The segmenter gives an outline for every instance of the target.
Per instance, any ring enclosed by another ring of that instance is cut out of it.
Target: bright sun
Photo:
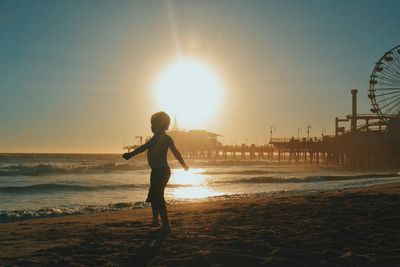
[[[191,129],[200,127],[204,127],[204,123],[212,118],[216,113],[217,109],[220,105],[223,92],[223,88],[222,84],[214,70],[206,64],[200,61],[193,59],[180,59],[166,68],[160,75],[156,81],[154,88],[155,95],[161,108],[168,113],[172,118],[176,116],[179,126],[187,129]]]

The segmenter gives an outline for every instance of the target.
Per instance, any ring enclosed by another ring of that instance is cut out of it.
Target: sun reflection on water
[[[174,170],[171,176],[169,184],[176,185],[182,185],[185,187],[179,187],[172,189],[172,194],[174,197],[179,199],[184,198],[205,198],[224,194],[223,192],[219,192],[214,190],[208,186],[208,181],[210,177],[204,174],[205,170],[200,168],[196,169],[190,169],[187,173],[183,170]]]

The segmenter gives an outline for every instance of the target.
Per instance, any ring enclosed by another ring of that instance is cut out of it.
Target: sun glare
[[[202,169],[190,169],[187,173],[182,170],[174,170],[170,180],[170,185],[186,185],[183,187],[179,187],[172,189],[172,195],[176,198],[182,199],[187,198],[193,199],[210,197],[225,194],[222,192],[218,192],[213,190],[207,186],[207,177],[203,174],[204,170]]]
[[[216,114],[217,110],[221,103],[223,92],[223,86],[216,73],[210,66],[200,61],[193,59],[180,59],[166,68],[160,75],[156,81],[154,87],[155,96],[160,108],[168,113],[173,117],[176,117],[180,127],[188,129],[199,128],[204,127],[204,123],[212,118]]]

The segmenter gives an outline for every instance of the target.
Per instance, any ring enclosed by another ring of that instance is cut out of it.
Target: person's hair
[[[158,112],[154,114],[153,114],[151,118],[151,124],[154,130],[158,132],[159,131],[164,131],[168,130],[170,123],[170,118],[168,114],[164,112]]]

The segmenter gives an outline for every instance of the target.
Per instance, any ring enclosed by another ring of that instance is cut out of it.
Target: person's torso
[[[167,159],[167,155],[170,142],[170,137],[164,133],[162,134],[158,134],[154,136],[153,137],[150,144],[147,154],[148,162],[151,168],[156,168],[169,167],[168,164]]]

